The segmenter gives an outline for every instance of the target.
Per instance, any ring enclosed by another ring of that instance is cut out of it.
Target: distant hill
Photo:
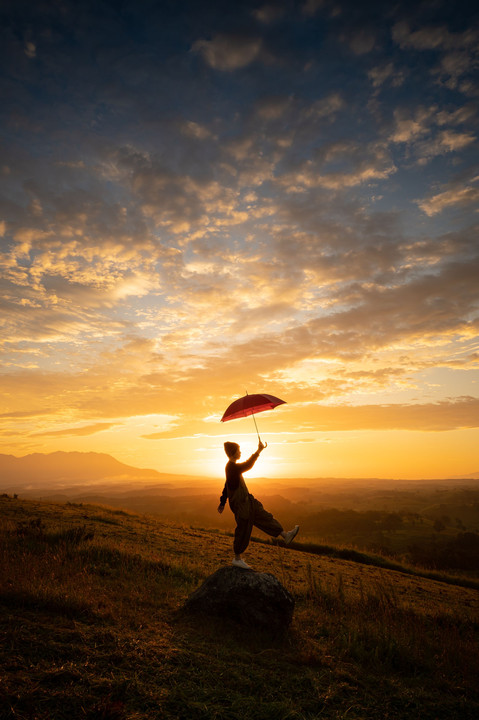
[[[142,469],[124,464],[107,454],[91,452],[59,452],[49,454],[35,453],[20,457],[10,455],[0,454],[0,491],[30,488],[71,486],[80,484],[87,485],[102,481],[117,482],[131,482],[135,480],[152,481],[158,483],[166,482],[178,479],[187,479],[182,476],[174,476],[160,473],[152,469]]]

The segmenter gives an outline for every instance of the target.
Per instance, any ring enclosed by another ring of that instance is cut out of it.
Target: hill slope
[[[231,559],[231,537],[221,533],[177,525],[96,506],[48,504],[2,497],[0,501],[0,663],[0,716],[15,718],[100,718],[112,720],[143,718],[310,720],[314,718],[448,718],[477,718],[479,711],[478,669],[479,591],[382,569],[253,542],[248,551],[248,559],[258,571],[273,572],[296,597],[295,618],[291,630],[282,638],[265,637],[230,623],[204,618],[201,623],[180,613],[184,600],[203,578]]]

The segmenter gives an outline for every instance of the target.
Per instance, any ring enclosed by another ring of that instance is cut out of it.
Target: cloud
[[[314,438],[300,438],[302,439],[292,440],[283,440],[282,442],[286,443],[287,444],[293,444],[295,445],[309,443],[314,443],[321,442]]]
[[[446,130],[441,133],[440,132],[436,142],[439,148],[447,152],[459,151],[475,142],[476,138],[475,135],[469,132],[458,133],[451,130]],[[436,150],[435,154],[440,154],[440,150]]]
[[[227,225],[241,223],[246,217],[238,213],[236,192],[234,188],[225,183],[219,182],[212,170],[199,165],[197,173],[183,173],[166,165],[161,158],[129,148],[121,148],[112,159],[116,172],[131,191],[139,204],[144,217],[153,222],[158,227],[176,235],[184,236],[191,232],[208,230],[212,225],[212,217],[219,226],[222,222]],[[157,250],[174,255],[174,249],[160,245]]]
[[[474,73],[477,67],[479,32],[477,27],[472,26],[462,32],[451,32],[446,25],[426,26],[412,31],[407,21],[400,21],[393,26],[392,33],[393,40],[403,49],[411,48],[418,51],[435,51],[443,53],[437,66],[431,70],[432,74],[448,87],[452,89],[460,88],[460,79],[465,75]],[[467,93],[468,86],[464,85],[464,89]]]
[[[403,48],[413,48],[419,50],[428,50],[443,49],[447,50],[466,47],[473,47],[477,42],[477,31],[473,28],[469,28],[465,31],[455,33],[450,31],[446,25],[434,25],[426,26],[417,30],[411,30],[410,25],[405,21],[400,21],[393,26],[392,35],[394,41]]]
[[[54,412],[53,409],[47,408],[43,408],[41,409],[32,410],[26,411],[14,411],[0,414],[0,419],[10,419],[15,420],[25,418],[35,418],[41,416],[48,415]]]
[[[325,0],[306,0],[302,5],[302,12],[306,15],[312,16],[316,14],[320,8],[322,8],[325,3]]]
[[[450,130],[444,130],[436,133],[434,137],[418,141],[415,145],[414,151],[418,157],[418,163],[424,164],[433,158],[453,152],[457,153],[475,143],[476,138],[474,134],[470,133],[461,133]]]
[[[258,21],[267,25],[271,24],[283,18],[287,9],[280,4],[270,3],[266,3],[253,11],[252,14]]]
[[[465,104],[454,110],[448,111],[447,109],[436,112],[435,119],[439,126],[446,125],[450,125],[455,126],[467,123],[473,119],[476,115],[477,111],[473,104]]]
[[[431,217],[440,213],[447,208],[454,207],[460,208],[479,203],[479,188],[469,185],[467,186],[451,188],[418,202],[419,206],[427,216]]]
[[[393,62],[389,62],[385,64],[376,66],[367,72],[374,88],[380,88],[384,85],[391,85],[394,87],[399,87],[404,83],[405,79],[404,72],[395,69]]]
[[[412,342],[427,343],[428,337],[466,330],[467,312],[474,307],[478,266],[477,262],[449,263],[435,276],[412,278],[401,287],[379,290],[366,287],[357,289],[353,308],[346,307],[351,295],[342,299],[346,306],[341,310],[276,333],[266,330],[275,317],[267,306],[249,312],[250,326],[232,312],[227,322],[236,321],[237,342],[221,343],[212,337],[210,348],[200,339],[203,355],[188,356],[187,328],[161,340],[162,354],[158,354],[155,341],[139,337],[128,338],[124,346],[104,353],[100,364],[86,374],[66,375],[31,373],[5,378],[10,392],[14,393],[18,407],[27,402],[34,387],[38,401],[44,398],[45,406],[54,399],[59,410],[67,400],[68,407],[85,416],[117,417],[156,412],[175,414],[186,405],[191,415],[205,410],[203,393],[198,393],[198,388],[214,387],[216,396],[235,392],[233,388],[254,382],[278,383],[273,374],[291,364],[310,357],[335,359],[344,362],[367,357],[371,352],[397,344],[401,347]],[[329,382],[321,385],[323,394],[347,393],[350,383],[344,370],[335,380],[333,372]],[[289,318],[286,304],[275,308],[276,318]],[[457,317],[457,304],[463,309],[463,320]],[[226,326],[222,337],[231,337]],[[257,327],[264,325],[265,331],[259,334]],[[248,339],[240,341],[242,329]],[[153,369],[145,375],[148,363]],[[378,382],[380,376],[376,372],[374,382]],[[306,255],[304,259],[305,266],[310,259]],[[201,338],[201,333],[190,338]],[[279,286],[278,297],[283,293]]]
[[[467,81],[461,82],[462,78],[469,73],[473,75],[477,69],[477,58],[474,60],[467,52],[461,51],[448,52],[443,56],[438,67],[434,70],[434,74],[438,77],[439,82],[444,83],[449,89],[453,90],[457,88],[466,94],[470,94],[474,95],[474,89],[471,93],[471,84]]]
[[[470,131],[460,131],[455,128],[468,120],[475,114],[471,108],[464,108],[462,112],[457,111],[450,113],[443,111],[439,112],[436,106],[418,107],[414,111],[404,108],[397,108],[394,113],[395,128],[390,136],[391,143],[404,143],[417,158],[420,164],[424,164],[434,158],[452,152],[458,153],[473,144],[476,140],[476,135]],[[443,127],[448,124],[451,127]]]
[[[384,397],[427,399],[471,392],[477,330],[477,231],[471,219],[478,196],[472,171],[477,116],[476,101],[463,102],[457,93],[474,92],[475,32],[455,7],[428,9],[429,24],[420,21],[424,11],[395,6],[375,15],[378,5],[311,0],[298,5],[272,2],[234,4],[223,14],[212,4],[192,4],[187,18],[172,7],[132,5],[128,14],[106,10],[107,28],[99,44],[89,4],[78,13],[70,1],[42,16],[27,6],[17,35],[8,24],[0,28],[0,43],[7,70],[0,80],[3,100],[0,115],[10,139],[0,164],[0,308],[2,371],[0,378],[5,426],[21,433],[53,430],[52,443],[96,427],[113,426],[120,418],[162,411],[178,424],[149,435],[195,433],[237,389],[252,385],[294,392],[299,401],[332,402],[376,394],[385,423],[392,422]],[[458,385],[432,389],[433,374],[454,366]],[[38,426],[35,409],[47,407],[49,424]]]
[[[472,261],[462,263],[452,262],[445,265],[442,271],[422,277],[410,277],[401,286],[381,289],[374,287],[357,288],[353,307],[348,307],[349,296],[344,297],[344,308],[324,314],[276,335],[268,333],[254,343],[237,344],[231,350],[230,356],[220,361],[234,375],[237,371],[235,364],[239,363],[244,370],[256,368],[256,372],[274,379],[274,372],[288,365],[310,357],[337,360],[346,363],[368,357],[382,349],[407,347],[416,342],[424,348],[437,337],[445,338],[449,334],[474,332],[474,327],[470,327],[468,318],[476,306],[476,277],[479,261],[477,257]],[[462,309],[461,315],[457,315],[458,304]]]
[[[30,41],[26,41],[25,44],[25,54],[28,58],[32,59],[36,57],[36,51],[37,49],[35,43],[34,43]]]
[[[293,170],[278,176],[277,183],[285,188],[289,193],[302,192],[308,189],[319,187],[329,190],[339,190],[387,178],[396,172],[396,168],[388,150],[381,142],[375,142],[368,144],[359,144],[352,141],[344,141],[325,145],[317,151],[315,159],[309,159],[302,162]],[[338,166],[345,169],[338,170]]]
[[[183,132],[188,135],[199,140],[206,140],[214,136],[208,128],[200,124],[193,121],[186,121],[182,127]]]
[[[149,440],[162,440],[170,438],[177,438],[177,431],[169,429],[171,430],[168,430],[147,434],[141,436],[142,439]],[[182,428],[180,432],[183,432],[183,428]],[[184,436],[181,436],[183,440]]]
[[[117,423],[95,423],[87,426],[66,428],[59,430],[50,430],[33,433],[29,437],[56,436],[87,436],[108,430],[119,424]]]
[[[370,26],[366,26],[361,28],[354,28],[343,34],[341,38],[343,42],[347,44],[353,53],[358,56],[369,53],[374,49],[376,41],[376,34],[374,29]]]
[[[333,122],[338,112],[346,107],[346,103],[344,98],[340,92],[333,92],[326,96],[322,97],[314,102],[308,107],[304,111],[307,117],[315,120],[327,118]]]
[[[262,48],[262,42],[261,38],[244,34],[232,34],[220,33],[210,40],[200,39],[193,44],[192,50],[200,55],[209,66],[214,69],[228,72],[243,68],[249,65],[258,58]]]
[[[348,405],[338,406],[304,406],[294,414],[299,415],[304,423],[309,423],[311,429],[324,432],[366,430],[402,430],[432,432],[443,432],[460,429],[479,427],[479,397],[467,397],[451,400],[446,400],[436,403],[402,405],[398,404],[352,406]]]
[[[341,194],[344,187],[356,187],[369,179],[389,174],[387,149],[379,144],[361,145],[346,141],[326,144],[316,151],[311,166],[304,166],[304,203],[284,198],[266,202],[259,194],[251,195],[255,213],[263,210],[274,213],[275,227],[260,230],[267,233],[265,242],[237,243],[235,250],[221,234],[231,224],[259,233],[251,208],[244,214],[241,193],[234,184],[226,187],[210,179],[213,169],[198,179],[172,170],[157,156],[125,147],[111,156],[111,176],[153,215],[154,231],[142,232],[138,246],[125,236],[114,245],[111,231],[101,244],[100,233],[113,219],[121,229],[124,216],[107,207],[104,219],[97,211],[63,227],[68,231],[67,242],[39,228],[24,228],[17,236],[18,243],[30,243],[26,252],[34,251],[35,258],[30,272],[38,284],[25,300],[49,304],[21,312],[30,321],[24,339],[61,342],[70,337],[118,336],[126,330],[119,303],[130,297],[137,303],[137,323],[151,326],[166,352],[173,354],[175,382],[197,373],[192,364],[214,374],[219,368],[209,358],[210,353],[229,359],[220,337],[249,338],[260,331],[271,335],[279,349],[286,347],[279,334],[298,323],[298,335],[309,336],[296,319],[296,313],[313,313],[323,301],[318,290],[318,279],[331,294],[323,302],[329,307],[361,304],[365,297],[360,278],[383,272],[382,282],[401,282],[400,267],[403,255],[393,215],[372,215],[346,203]],[[332,94],[307,107],[325,119],[342,107],[342,97]],[[257,151],[258,135],[249,134],[243,155],[236,156],[244,171]],[[177,246],[163,244],[154,239],[167,228],[177,230]],[[268,354],[261,363],[262,372],[271,372],[277,366]],[[12,311],[12,341],[18,333],[20,313]],[[276,181],[278,188],[287,176],[287,164],[277,170]],[[117,401],[125,412],[127,392],[112,399],[110,411]],[[148,348],[134,366],[138,372],[151,356]],[[140,390],[137,407],[150,407],[150,402]],[[345,172],[328,172],[338,164],[350,165]],[[340,349],[347,330],[338,333],[337,344]],[[276,118],[289,111],[289,102],[285,102]],[[147,306],[157,297],[157,312]],[[357,280],[355,291],[343,284]],[[189,212],[188,230],[181,229]],[[159,387],[167,376],[157,375]],[[139,302],[142,297],[148,302],[142,310]],[[117,354],[127,362],[128,352]],[[333,223],[330,213],[342,219]],[[441,245],[434,242],[436,256]],[[178,363],[180,352],[186,359]],[[89,208],[90,197],[82,207]],[[287,351],[284,362],[291,361]],[[319,179],[312,172],[317,167]],[[329,192],[323,197],[315,192]],[[90,240],[95,231],[95,244]]]
[[[395,143],[405,143],[410,142],[428,133],[430,129],[430,121],[435,109],[433,108],[418,107],[415,111],[414,117],[411,117],[410,110],[397,109],[394,111],[395,129],[391,136],[391,141]]]

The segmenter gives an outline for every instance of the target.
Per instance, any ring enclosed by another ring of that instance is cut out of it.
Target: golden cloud
[[[58,430],[47,430],[45,431],[32,433],[29,437],[66,436],[86,436],[95,434],[115,427],[119,423],[96,423],[94,424],[78,427],[65,428]]]
[[[429,198],[418,202],[419,207],[430,217],[440,213],[446,208],[455,206],[464,207],[479,202],[479,188],[469,186],[448,189]]]
[[[283,414],[285,423],[291,424],[295,419],[317,431],[392,430],[414,430],[440,432],[459,429],[479,427],[479,398],[467,397],[454,400],[445,400],[437,403],[404,405],[400,404],[352,406],[348,405],[336,406],[304,405],[299,409],[292,409],[290,404]]]

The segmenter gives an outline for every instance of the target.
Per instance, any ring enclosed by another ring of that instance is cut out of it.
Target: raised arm
[[[259,440],[258,447],[255,453],[252,454],[248,460],[243,463],[236,463],[236,468],[237,466],[239,472],[242,473],[251,469],[254,465],[259,456],[262,451],[267,445],[266,443],[264,444]]]

